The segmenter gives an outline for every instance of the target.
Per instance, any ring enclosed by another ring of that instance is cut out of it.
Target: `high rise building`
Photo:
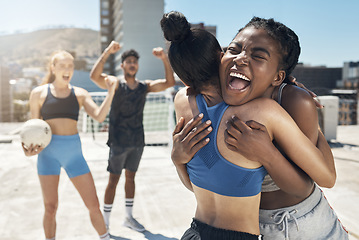
[[[164,0],[100,0],[101,38],[101,47],[102,51],[107,47],[112,40],[119,42],[122,46],[121,50],[114,56],[111,56],[106,63],[104,71],[117,76],[122,75],[121,62],[121,55],[125,50],[134,49],[140,54],[139,65],[139,71],[137,76],[140,80],[149,79],[164,78],[164,70],[162,61],[153,56],[152,49],[156,47],[161,47],[165,48],[165,41],[160,26],[160,21],[164,12]]]

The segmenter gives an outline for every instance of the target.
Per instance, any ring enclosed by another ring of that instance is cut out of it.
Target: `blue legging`
[[[53,135],[50,143],[44,150],[40,152],[38,156],[37,167],[39,175],[60,175],[61,166],[63,167],[67,173],[67,175],[71,178],[85,174],[91,171],[90,170],[85,159],[84,158],[82,152],[81,142],[79,134],[65,136],[63,135]]]

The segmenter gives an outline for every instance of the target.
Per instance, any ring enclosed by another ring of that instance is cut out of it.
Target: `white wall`
[[[120,42],[123,46],[122,50],[116,55],[116,60],[117,64],[116,71],[117,75],[122,75],[122,71],[120,67],[121,63],[120,57],[123,52],[132,48],[136,50],[140,55],[139,64],[139,71],[136,77],[140,80],[164,78],[164,69],[162,61],[154,56],[152,53],[152,49],[156,47],[163,47],[165,50],[165,42],[162,31],[160,27],[160,21],[164,12],[164,0],[123,0],[118,2],[118,6],[120,6],[120,11],[116,10],[115,14],[122,14],[121,18],[113,17],[117,21],[114,25],[121,24],[121,29],[115,37],[115,40]]]

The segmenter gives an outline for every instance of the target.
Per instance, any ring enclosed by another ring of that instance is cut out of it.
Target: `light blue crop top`
[[[202,95],[198,94],[196,97],[197,104],[200,112],[204,114],[203,121],[211,120],[213,129],[211,133],[207,136],[211,139],[208,144],[198,151],[191,161],[187,165],[187,169],[191,182],[198,187],[214,192],[221,195],[237,197],[241,197],[254,196],[261,192],[261,188],[264,177],[267,173],[267,172],[263,166],[255,169],[247,169],[234,164],[225,159],[219,152],[217,145],[217,133],[221,119],[228,106],[224,101],[212,107],[208,107]]]

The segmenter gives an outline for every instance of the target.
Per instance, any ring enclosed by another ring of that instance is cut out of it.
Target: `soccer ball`
[[[29,147],[32,143],[33,145],[34,146],[39,145],[43,148],[44,148],[50,143],[52,135],[52,132],[50,127],[46,121],[39,119],[31,119],[27,121],[26,121],[22,127],[20,133],[21,142],[23,142],[26,147]]]

